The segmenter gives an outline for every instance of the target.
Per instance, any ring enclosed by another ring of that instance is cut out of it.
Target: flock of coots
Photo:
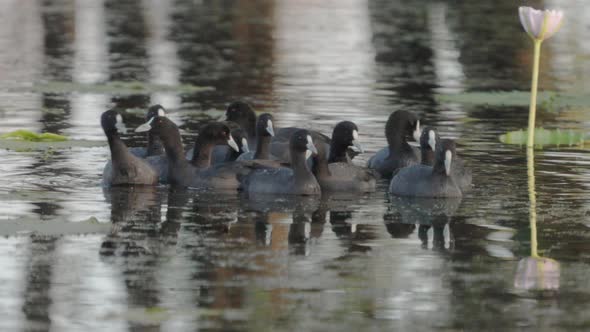
[[[127,132],[121,114],[113,110],[103,112],[100,122],[108,139],[111,156],[103,171],[103,185],[108,186],[165,184],[211,191],[240,191],[250,194],[318,195],[324,192],[373,192],[379,179],[391,179],[389,190],[394,195],[424,197],[459,197],[471,187],[471,173],[457,155],[454,141],[447,139],[441,139],[433,128],[427,127],[421,130],[419,118],[410,112],[400,110],[391,114],[385,126],[385,133],[388,145],[370,158],[365,168],[351,163],[354,156],[364,152],[359,140],[359,130],[353,122],[343,121],[335,125],[331,138],[319,132],[294,127],[274,128],[273,115],[266,113],[257,116],[249,104],[235,101],[227,107],[224,122],[212,122],[202,126],[193,145],[185,148],[177,125],[167,117],[164,108],[157,104],[148,109],[145,123],[136,128],[135,132],[147,132],[147,147],[128,148],[119,136]],[[408,145],[408,137],[420,143],[420,149]]]

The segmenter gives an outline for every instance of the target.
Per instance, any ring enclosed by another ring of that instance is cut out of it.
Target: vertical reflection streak
[[[355,122],[361,127],[371,120],[361,111],[373,104],[374,95],[372,88],[375,83],[375,52],[371,42],[370,16],[367,1],[359,0],[328,1],[321,3],[308,1],[280,1],[275,5],[274,16],[276,27],[274,33],[276,54],[275,71],[275,95],[286,103],[285,111],[280,118],[290,125],[302,120],[313,120],[317,122],[317,114],[326,111]],[[330,121],[329,126],[334,126]]]
[[[126,295],[119,271],[103,261],[97,253],[104,235],[88,235],[83,237],[75,236],[70,236],[62,238],[54,250],[55,256],[52,266],[53,276],[51,282],[51,290],[50,297],[52,304],[50,311],[52,326],[56,331],[105,330],[112,331],[126,331],[126,322],[123,317],[127,309]]]
[[[0,265],[2,268],[0,271],[0,283],[3,285],[0,288],[0,297],[2,300],[0,303],[0,314],[3,318],[0,322],[0,329],[4,331],[14,331],[22,329],[24,325],[24,316],[22,311],[24,298],[23,293],[25,285],[27,264],[26,259],[30,253],[30,242],[28,237],[12,237],[3,239],[0,245],[0,252],[4,253],[0,257]]]
[[[40,93],[11,92],[9,88],[17,86],[29,86],[38,81],[43,69],[44,60],[43,47],[43,26],[41,18],[41,1],[32,1],[6,0],[8,1],[0,1],[0,57],[0,87],[4,88],[0,91],[2,127],[3,131],[9,131],[23,129],[38,131],[41,127],[38,121],[40,117],[39,110],[43,108]]]
[[[465,77],[461,63],[459,61],[460,52],[455,45],[455,38],[446,21],[447,11],[447,3],[435,2],[428,7],[429,28],[432,36],[433,63],[439,92],[447,93],[457,93],[463,91]]]
[[[108,68],[107,64],[106,33],[104,5],[104,0],[77,0],[76,5],[74,52],[73,78],[76,82],[88,84],[102,82],[108,78],[107,72]],[[104,136],[101,128],[97,124],[101,114],[109,105],[108,95],[92,93],[77,93],[72,95],[71,100],[72,115],[71,122],[72,127],[68,130],[71,137],[77,139],[103,140]]]
[[[143,4],[147,25],[149,31],[146,43],[148,57],[151,83],[161,85],[177,85],[179,76],[179,62],[177,56],[176,44],[168,38],[171,24],[172,5],[171,0],[144,0]],[[159,92],[151,94],[151,104],[161,104],[166,108],[175,109],[179,108],[181,101],[179,96],[174,92]]]
[[[75,30],[74,47],[75,53],[73,71],[73,78],[75,82],[84,83],[98,83],[107,79],[107,64],[105,60],[108,58],[106,48],[104,2],[103,0],[77,0],[75,4]]]

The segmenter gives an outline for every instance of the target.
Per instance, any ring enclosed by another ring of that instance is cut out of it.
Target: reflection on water
[[[530,243],[530,257],[523,258],[518,265],[515,280],[515,287],[522,289],[554,290],[559,289],[560,270],[559,263],[555,260],[539,256],[538,249],[536,198],[534,151],[532,148],[527,148],[527,162],[529,201],[530,201],[529,212],[531,236]]]
[[[0,151],[1,273],[1,330],[348,330],[511,329],[529,327],[538,330],[586,328],[584,313],[590,308],[588,273],[588,151],[574,148],[535,151],[535,161],[520,148],[499,144],[497,135],[526,126],[527,107],[497,107],[438,103],[435,93],[480,90],[529,90],[530,42],[518,23],[516,4],[510,1],[453,3],[448,1],[414,2],[376,0],[314,1],[243,1],[140,0],[6,1],[0,3],[0,132],[22,128],[62,133],[77,139],[105,141],[97,118],[111,106],[141,110],[124,112],[129,128],[143,121],[142,107],[162,102],[190,140],[201,123],[219,115],[229,101],[245,98],[259,110],[273,112],[280,126],[296,124],[330,133],[334,124],[344,119],[356,121],[368,153],[357,157],[360,164],[385,144],[383,129],[388,113],[403,108],[417,113],[444,136],[458,140],[460,154],[473,170],[475,190],[461,200],[437,200],[388,197],[384,181],[375,194],[298,200],[282,197],[252,200],[237,195],[217,196],[165,188],[127,188],[104,191],[99,186],[102,168],[109,154],[107,146],[53,151]],[[544,4],[565,9],[567,20],[563,32],[551,40],[542,60],[541,88],[575,92],[590,84],[586,74],[590,51],[583,42],[587,10],[581,2],[552,1]],[[170,85],[188,84],[210,88],[194,93],[160,92],[120,96],[117,92],[37,92],[34,83],[55,81],[82,83],[137,81]],[[586,130],[587,112],[569,109],[559,113],[538,109],[540,126]],[[145,144],[145,136],[132,133],[124,138],[129,145]]]

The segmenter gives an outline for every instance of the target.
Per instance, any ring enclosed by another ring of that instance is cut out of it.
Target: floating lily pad
[[[573,146],[583,144],[588,136],[587,134],[579,131],[571,130],[565,130],[555,129],[551,130],[540,128],[535,128],[535,146]],[[528,134],[528,130],[520,130],[516,131],[513,131],[499,136],[500,141],[505,144],[526,145]]]
[[[32,132],[28,130],[21,129],[1,135],[0,134],[0,138],[4,139],[15,140],[27,141],[32,142],[57,142],[66,141],[69,139],[65,136],[51,133],[38,133]]]
[[[530,102],[530,91],[498,91],[494,92],[468,92],[453,94],[442,94],[436,95],[436,99],[441,102],[482,105],[503,106],[528,106]],[[563,108],[571,108],[588,107],[590,104],[590,95],[584,94],[579,95],[570,93],[566,94],[562,94],[557,92],[548,91],[538,92],[537,103],[539,107],[549,110],[557,110]]]
[[[213,87],[207,87],[184,84],[176,85],[167,85],[157,84],[135,81],[127,82],[117,81],[113,81],[97,84],[88,84],[72,82],[56,81],[50,81],[52,82],[36,83],[31,88],[32,92],[45,93],[70,93],[74,92],[85,93],[111,94],[116,95],[124,95],[145,94],[157,92],[190,93],[215,90]]]

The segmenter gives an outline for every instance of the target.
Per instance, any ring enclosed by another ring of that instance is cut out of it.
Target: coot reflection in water
[[[433,231],[433,248],[441,250],[446,249],[444,231],[446,226],[452,224],[452,218],[460,206],[462,198],[445,198],[397,197],[391,196],[387,212],[384,216],[384,220],[388,231],[393,237],[407,237],[414,232],[415,225],[418,225],[418,236],[422,243],[422,248],[428,248],[428,232],[432,227]],[[449,234],[449,241],[452,241],[452,234]],[[450,242],[449,247],[453,245]]]

